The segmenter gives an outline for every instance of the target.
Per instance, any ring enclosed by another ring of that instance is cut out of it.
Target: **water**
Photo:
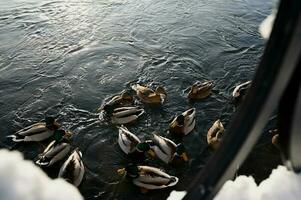
[[[194,174],[202,168],[212,153],[206,147],[206,132],[215,120],[220,117],[226,126],[236,109],[228,101],[235,84],[252,78],[264,48],[264,42],[258,32],[258,25],[269,14],[275,5],[275,1],[247,0],[235,0],[222,2],[218,0],[180,0],[108,0],[90,1],[84,0],[58,1],[18,0],[10,1],[0,0],[0,147],[21,150],[27,159],[32,159],[40,152],[46,144],[35,144],[13,145],[6,136],[23,127],[44,118],[44,115],[55,115],[65,128],[76,133],[72,144],[82,150],[87,171],[85,180],[79,189],[86,199],[163,199],[171,190],[156,191],[143,195],[134,187],[117,175],[116,170],[128,162],[117,144],[117,129],[110,125],[100,123],[97,119],[96,109],[107,98],[136,82],[155,85],[164,85],[168,93],[168,99],[162,108],[145,107],[147,114],[129,129],[143,139],[149,136],[152,131],[158,131],[161,135],[172,138],[167,131],[168,125],[173,116],[191,107],[197,107],[197,129],[183,140],[191,160],[187,165],[178,169],[164,165],[158,161],[150,161],[151,165],[163,168],[169,173],[177,175],[180,179],[179,184],[172,189],[183,190],[189,184]],[[201,102],[189,103],[185,97],[185,89],[197,80],[213,80],[215,84],[213,95]],[[50,174],[54,175],[58,172],[53,170]]]

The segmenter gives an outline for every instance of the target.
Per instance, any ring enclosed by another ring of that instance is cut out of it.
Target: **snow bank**
[[[40,169],[34,165],[31,161],[25,161],[22,156],[20,152],[15,151],[11,152],[7,150],[0,150],[0,199],[7,200],[64,200],[68,199],[77,200],[83,200],[83,198],[77,189],[72,185],[61,179],[52,180]]]
[[[259,27],[259,31],[261,35],[264,39],[268,39],[272,30],[272,29],[274,22],[277,12],[276,10],[273,10],[272,14],[271,14],[266,18],[263,20]]]
[[[301,174],[296,174],[293,172],[289,171],[283,166],[279,166],[277,169],[273,170],[269,178],[260,183],[258,187],[252,177],[242,176],[237,177],[234,181],[227,181],[219,192],[214,199],[215,200],[262,200],[300,200],[301,196]]]
[[[186,191],[175,191],[175,190],[171,192],[170,195],[167,199],[168,200],[180,200],[186,195]]]
[[[214,200],[301,200],[301,174],[297,174],[291,171],[289,171],[283,166],[278,166],[278,168],[273,170],[269,178],[263,181],[257,186],[257,185],[252,177],[243,176],[239,176],[233,181],[227,181],[216,196],[215,196]],[[186,195],[186,191],[172,191],[170,195],[166,200],[181,200]]]

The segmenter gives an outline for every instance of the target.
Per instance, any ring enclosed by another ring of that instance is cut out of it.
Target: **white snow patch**
[[[179,200],[183,199],[183,198],[186,194],[188,192],[184,191],[177,191],[173,190],[170,194],[170,196],[166,199],[169,200]]]
[[[276,10],[273,10],[272,13],[263,20],[259,27],[259,31],[261,35],[264,39],[268,39],[272,30],[272,29],[274,22],[277,12]]]
[[[25,161],[21,153],[16,151],[0,150],[0,199],[7,200],[64,200],[68,199],[77,200],[83,200],[83,198],[79,192],[77,188],[72,185],[61,179],[52,180],[39,168],[30,161]]]
[[[301,196],[301,174],[297,174],[291,171],[287,170],[287,168],[283,166],[278,166],[278,168],[273,170],[269,178],[263,181],[257,186],[257,185],[252,177],[242,176],[237,177],[234,181],[227,181],[219,192],[213,200],[300,200]]]

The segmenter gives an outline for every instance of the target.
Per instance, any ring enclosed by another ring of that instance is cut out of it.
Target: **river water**
[[[197,128],[183,139],[191,161],[180,169],[164,165],[159,161],[150,161],[151,165],[159,167],[171,174],[177,175],[180,179],[179,184],[172,189],[184,190],[193,177],[204,165],[212,153],[206,146],[206,132],[216,119],[220,118],[226,127],[235,111],[234,106],[229,103],[230,94],[236,84],[252,78],[264,49],[265,42],[257,31],[260,23],[276,5],[274,0],[263,1],[259,0],[213,0],[209,1],[201,0],[85,0],[56,1],[52,0],[16,0],[10,1],[0,0],[0,147],[21,150],[27,159],[33,159],[48,143],[13,145],[6,137],[22,127],[43,119],[45,115],[55,115],[65,129],[69,129],[75,133],[72,143],[83,151],[83,158],[86,168],[86,177],[79,189],[86,199],[164,199],[171,190],[154,191],[147,194],[142,194],[128,182],[122,181],[115,171],[129,162],[117,145],[117,129],[113,126],[99,122],[96,110],[103,100],[124,89],[129,89],[130,84],[135,82],[154,85],[163,85],[169,94],[166,103],[160,108],[145,107],[147,114],[128,128],[142,139],[146,138],[154,131],[158,131],[161,135],[172,138],[167,131],[168,125],[173,116],[191,107],[197,108]],[[189,103],[185,97],[185,89],[197,80],[213,80],[215,85],[213,93],[209,98],[197,103]],[[54,168],[48,174],[54,176],[57,172]]]

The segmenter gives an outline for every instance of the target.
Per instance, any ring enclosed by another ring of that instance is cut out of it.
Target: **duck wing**
[[[185,134],[188,134],[189,133],[194,129],[196,121],[195,120],[196,111],[195,108],[191,108],[193,109],[190,109],[184,112],[183,115],[185,118],[184,127],[185,125],[184,130]]]
[[[161,136],[159,136],[155,134],[153,134],[152,142],[153,142],[152,148],[155,152],[158,157],[163,161],[166,163],[169,163],[171,160],[176,150],[176,144],[172,141],[168,139]]]
[[[139,166],[139,177],[133,180],[133,183],[141,187],[143,187],[149,189],[157,189],[169,187],[173,186],[178,182],[178,178],[173,176],[171,176],[157,168],[148,166]]]
[[[141,110],[140,108],[136,107],[120,107],[122,108],[118,108],[114,109],[114,111],[113,116],[116,117],[127,117],[127,116],[135,114]]]
[[[119,145],[123,151],[127,154],[132,153],[135,149],[137,144],[140,143],[140,139],[134,134],[129,131],[126,127],[122,126],[120,127],[119,128],[119,137],[118,141]]]
[[[151,89],[147,87],[139,85],[140,84],[135,84],[137,85],[132,86],[132,89],[136,91],[136,92],[147,96],[155,92]]]
[[[219,121],[221,120],[216,120],[218,121],[215,121],[211,128],[208,130],[207,135],[207,141],[209,144],[211,140],[216,137],[218,132],[224,132],[225,129],[224,128],[221,122]]]
[[[17,132],[16,131],[16,135],[25,136],[30,136],[44,131],[48,129],[49,128],[47,128],[45,123],[37,123],[35,124],[34,124],[30,126],[26,127],[22,129]]]
[[[36,162],[38,165],[49,166],[62,159],[70,152],[71,148],[70,144],[66,143],[56,143],[56,141],[52,141],[47,147],[44,151],[42,155],[40,157]]]
[[[76,149],[69,157],[62,166],[59,172],[59,177],[61,177],[65,179],[69,182],[73,184],[77,187],[81,183],[84,173],[84,167],[80,154]]]

